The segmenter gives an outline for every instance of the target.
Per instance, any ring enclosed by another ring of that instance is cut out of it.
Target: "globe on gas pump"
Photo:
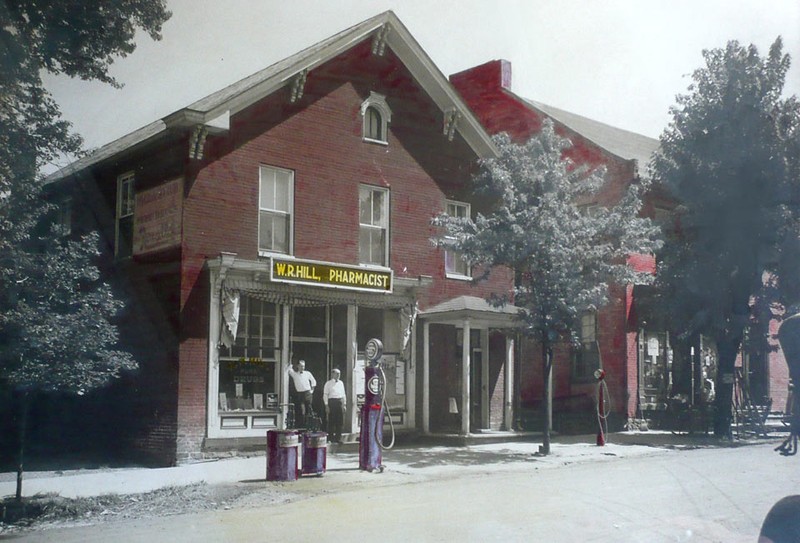
[[[365,400],[361,408],[361,420],[359,454],[359,469],[371,472],[376,469],[383,472],[382,457],[383,423],[384,413],[383,396],[384,384],[381,379],[380,360],[383,354],[383,344],[379,339],[373,338],[368,341],[365,347],[366,363],[365,370]]]

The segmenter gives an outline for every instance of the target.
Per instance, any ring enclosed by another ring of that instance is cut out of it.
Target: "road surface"
[[[324,475],[343,484],[337,489],[326,483],[327,491],[286,504],[51,530],[24,535],[19,541],[99,542],[118,541],[154,542],[255,541],[287,542],[314,541],[419,541],[668,542],[754,542],[766,512],[775,501],[788,494],[800,494],[800,457],[783,457],[772,451],[774,443],[745,447],[663,451],[651,455],[614,458],[539,469],[535,457],[489,470],[477,465],[420,476],[421,472],[371,474],[351,470]],[[290,483],[300,494],[314,486],[313,479]]]

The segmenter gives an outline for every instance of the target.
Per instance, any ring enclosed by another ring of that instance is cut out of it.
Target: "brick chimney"
[[[453,74],[449,77],[451,84],[461,93],[467,92],[495,91],[501,89],[511,90],[511,62],[502,59],[490,61],[484,64]]]

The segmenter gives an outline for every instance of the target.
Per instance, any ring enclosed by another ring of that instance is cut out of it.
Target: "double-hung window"
[[[468,263],[463,257],[461,253],[452,249],[445,247],[445,271],[448,276],[465,277],[470,277],[471,271]],[[451,201],[447,201],[446,206],[446,213],[451,217],[461,219],[470,219],[470,205],[466,203]]]
[[[577,381],[584,381],[593,379],[595,370],[600,369],[600,363],[599,348],[597,338],[597,313],[593,310],[582,314],[580,319],[579,340],[579,345],[575,354],[573,370],[573,379]]]
[[[389,191],[382,188],[366,185],[360,185],[360,219],[359,242],[359,261],[363,264],[382,266],[388,266],[389,218]]]
[[[135,178],[133,172],[129,172],[118,177],[117,182],[116,218],[115,239],[115,255],[119,258],[132,256],[133,227],[135,202]]]
[[[294,173],[292,171],[268,166],[260,166],[259,209],[259,233],[258,242],[259,254],[270,253],[291,254]]]

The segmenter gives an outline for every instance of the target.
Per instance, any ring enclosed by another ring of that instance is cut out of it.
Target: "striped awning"
[[[263,282],[242,278],[228,277],[223,283],[224,288],[239,292],[243,295],[271,303],[304,306],[356,305],[364,307],[379,308],[397,308],[406,307],[414,303],[415,299],[413,293],[378,293],[343,290],[329,288],[309,287],[271,282]]]

